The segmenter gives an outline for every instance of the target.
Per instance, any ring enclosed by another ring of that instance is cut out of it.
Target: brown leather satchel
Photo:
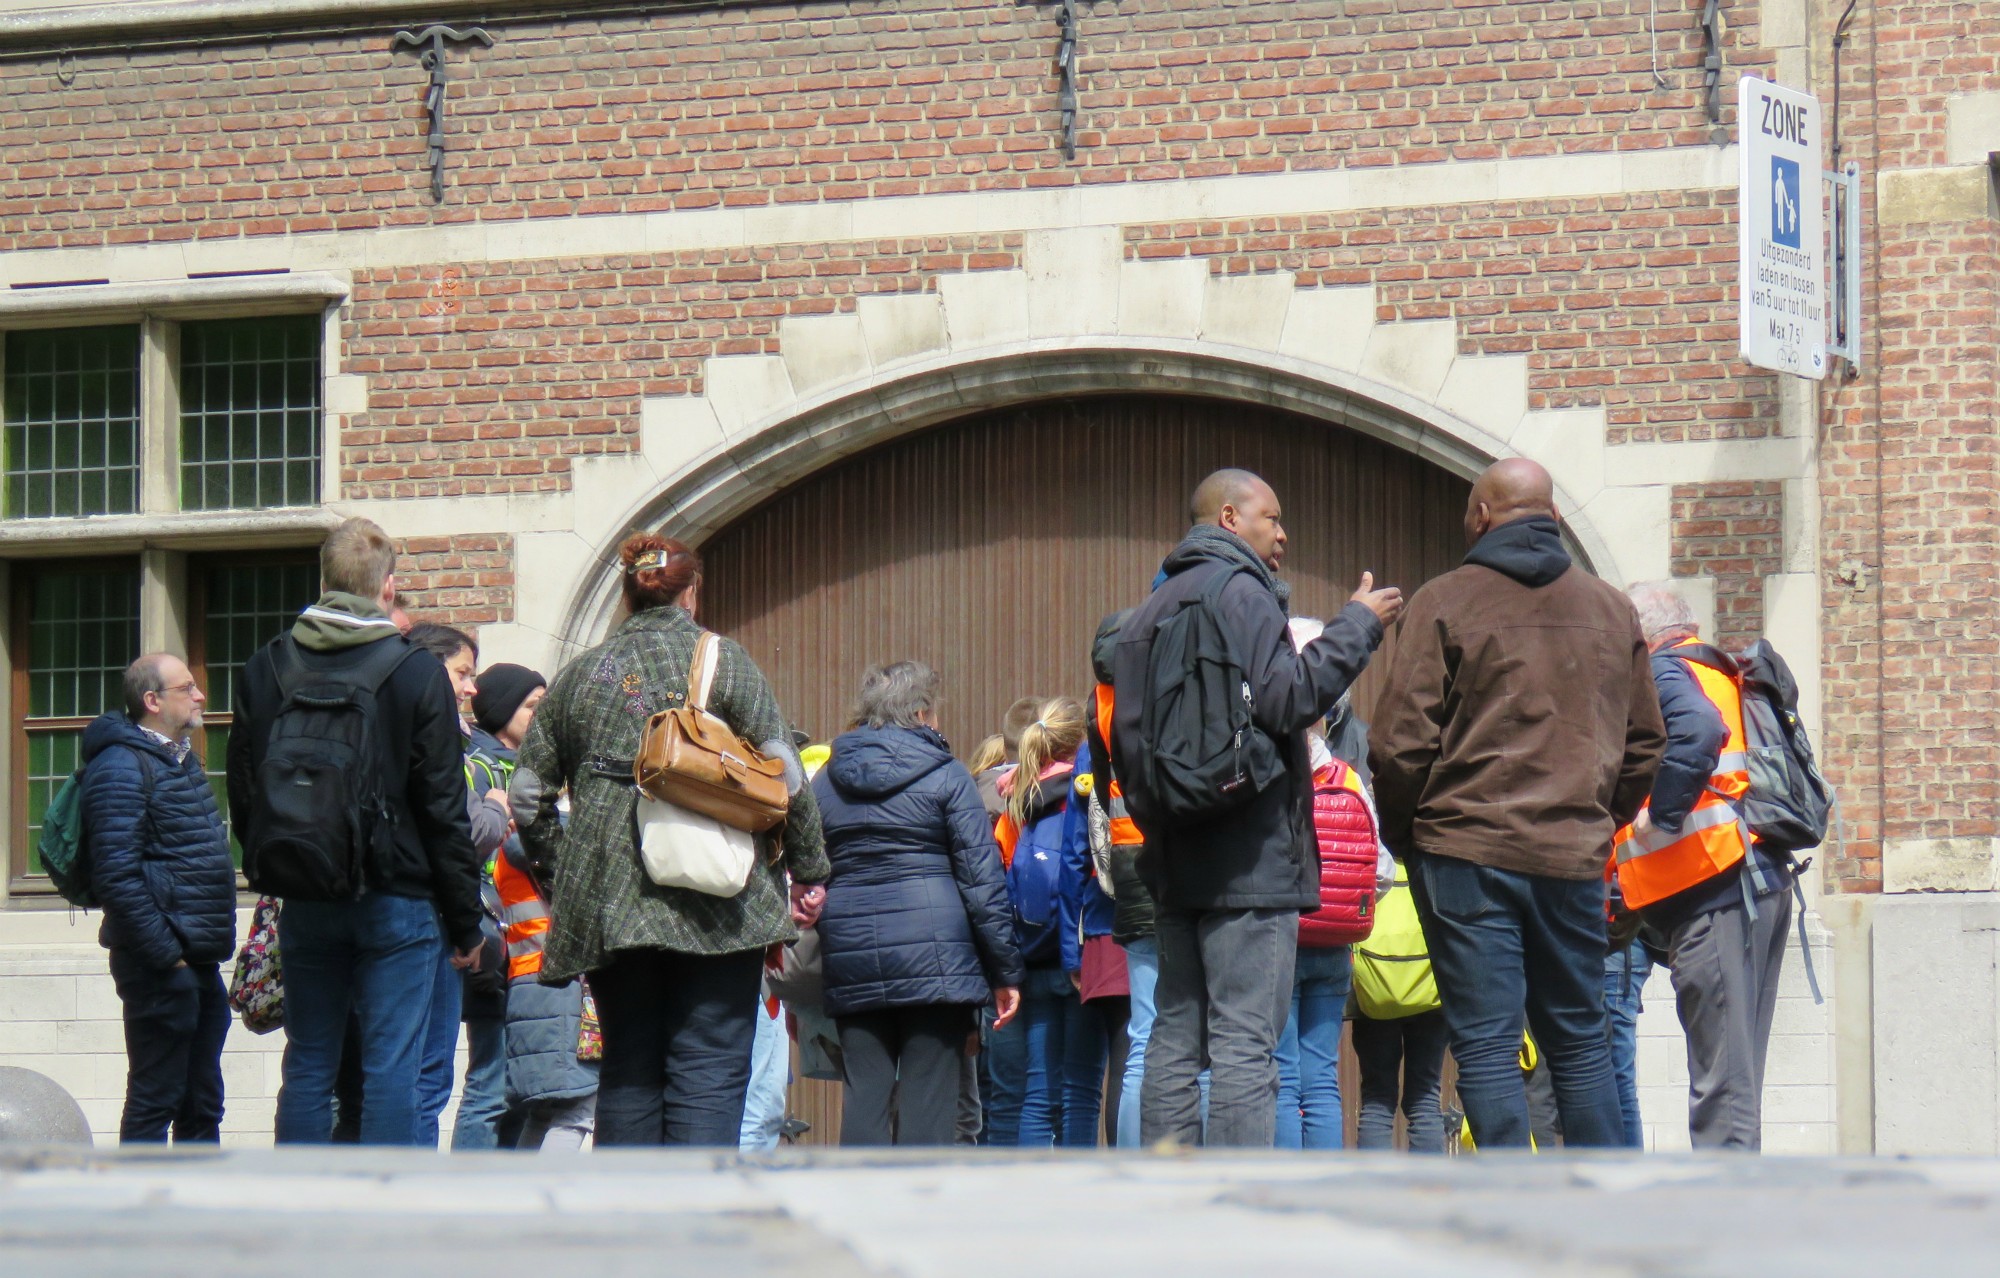
[[[790,802],[782,760],[769,758],[706,709],[718,658],[719,644],[713,632],[702,632],[690,668],[687,704],[655,714],[649,721],[634,763],[634,779],[639,788],[653,798],[706,816],[735,829],[759,834],[783,822]]]

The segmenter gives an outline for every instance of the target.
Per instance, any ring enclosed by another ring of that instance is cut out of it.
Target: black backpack
[[[304,662],[294,639],[286,634],[267,647],[280,700],[256,774],[255,798],[243,830],[244,872],[253,890],[278,898],[334,902],[359,898],[392,835],[392,819],[383,785],[377,699],[380,689],[415,649],[400,639],[372,642],[356,666],[340,671],[312,669]]]
[[[1789,666],[1768,642],[1759,640],[1736,659],[1741,678],[1742,701],[1750,785],[1739,806],[1743,819],[1765,850],[1790,853],[1818,846],[1826,838],[1834,801],[1830,787],[1817,766],[1813,748],[1797,712],[1798,688]]]
[[[1148,657],[1138,740],[1121,745],[1128,802],[1141,822],[1155,824],[1208,820],[1246,804],[1284,775],[1284,764],[1276,743],[1252,722],[1254,704],[1251,686],[1222,617],[1219,595],[1238,569],[1215,569],[1199,593],[1156,622]]]

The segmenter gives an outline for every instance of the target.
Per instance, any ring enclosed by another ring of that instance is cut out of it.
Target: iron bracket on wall
[[[426,107],[428,117],[427,158],[431,174],[431,192],[434,202],[444,202],[445,135],[444,130],[446,90],[445,47],[447,40],[456,43],[477,42],[489,48],[495,41],[483,27],[474,26],[459,30],[439,23],[420,29],[398,31],[392,39],[392,52],[407,46],[420,50],[419,62],[429,73]]]
[[[1719,126],[1721,122],[1721,96],[1720,89],[1723,65],[1722,41],[1723,37],[1723,21],[1720,11],[1720,0],[1706,0],[1699,21],[1704,40],[1703,75],[1704,106],[1707,118],[1711,124]]]
[[[1059,104],[1061,115],[1062,143],[1065,158],[1073,160],[1076,155],[1078,104],[1078,62],[1079,20],[1076,0],[1060,0],[1060,32],[1056,65],[1060,77]]]

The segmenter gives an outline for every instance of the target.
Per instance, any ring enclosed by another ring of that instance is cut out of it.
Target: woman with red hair
[[[763,674],[738,644],[723,638],[707,708],[743,738],[785,762],[792,795],[787,819],[759,841],[759,854],[746,887],[730,897],[656,884],[645,874],[637,845],[632,761],[651,715],[687,702],[689,669],[698,644],[701,560],[687,545],[656,534],[636,534],[621,547],[623,596],[630,616],[604,641],[557,674],[522,744],[509,792],[524,847],[547,891],[550,917],[540,979],[554,985],[587,975],[604,1035],[595,1137],[599,1146],[674,1144],[736,1146],[749,1081],[764,952],[816,918],[829,868],[816,804],[790,742],[790,729]],[[557,819],[556,799],[566,788],[571,798],[567,826]]]

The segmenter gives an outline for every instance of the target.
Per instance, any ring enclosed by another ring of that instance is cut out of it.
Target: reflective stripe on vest
[[[1113,845],[1136,846],[1144,842],[1136,823],[1130,816],[1122,794],[1122,788],[1114,776],[1103,799],[1105,810],[1110,822],[1110,836]],[[1115,693],[1110,685],[1099,683],[1094,689],[1094,701],[1100,740],[1109,752]],[[1108,757],[1103,763],[1106,771],[1111,771]]]
[[[1619,830],[1614,838],[1614,855],[1620,890],[1627,906],[1636,909],[1653,904],[1710,879],[1744,860],[1751,837],[1735,804],[1750,788],[1740,686],[1731,675],[1691,660],[1687,663],[1705,697],[1715,706],[1729,734],[1705,790],[1677,831],[1655,829],[1640,839],[1629,825]]]
[[[495,868],[495,884],[501,899],[504,934],[509,962],[509,979],[539,973],[542,965],[542,955],[550,922],[550,915],[531,878],[513,865],[506,856],[497,857]]]

